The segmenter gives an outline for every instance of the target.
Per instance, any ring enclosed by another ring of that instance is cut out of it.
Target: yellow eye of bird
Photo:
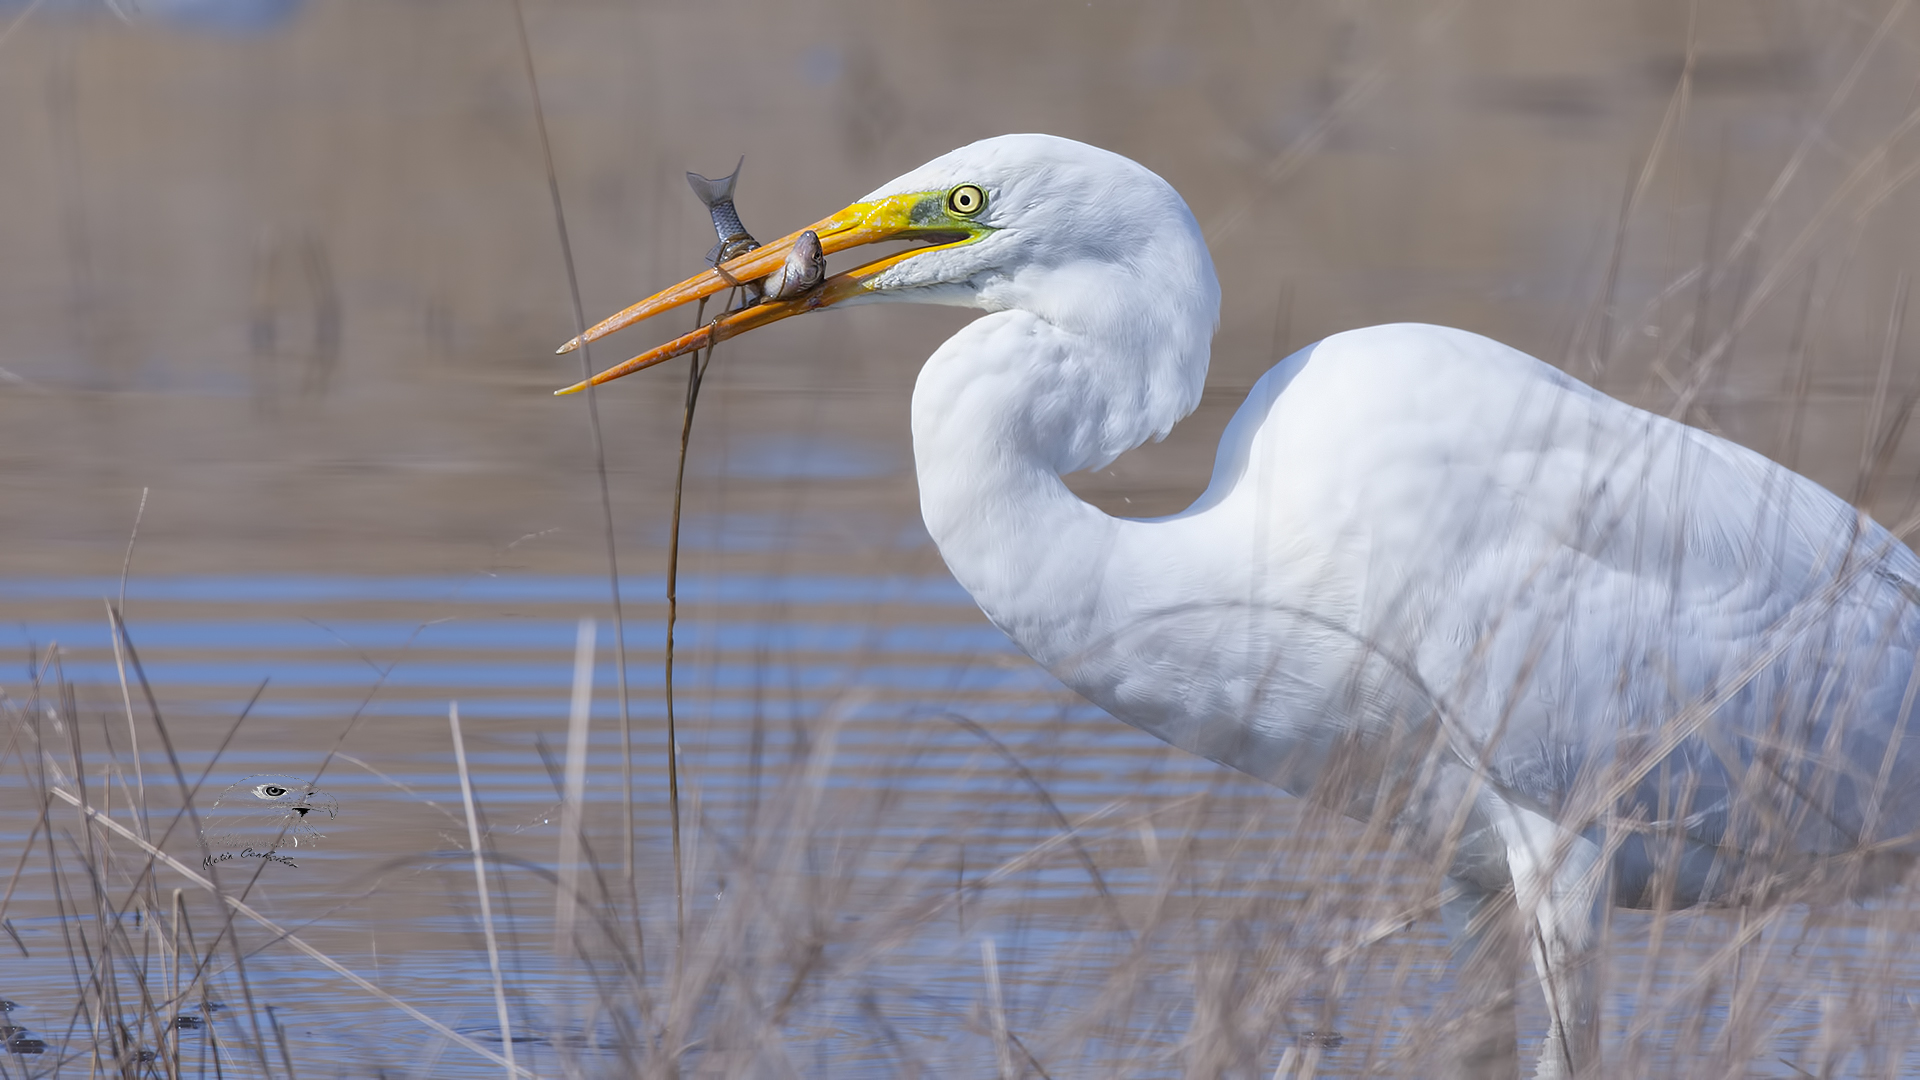
[[[956,216],[969,217],[978,213],[985,207],[986,195],[979,186],[972,184],[963,184],[950,191],[946,199],[947,209]]]

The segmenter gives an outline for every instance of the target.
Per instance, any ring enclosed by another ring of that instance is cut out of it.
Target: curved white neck
[[[1131,522],[1109,516],[1078,498],[1061,479],[1086,444],[1090,423],[1134,446],[1154,434],[1159,418],[1138,416],[1132,436],[1114,430],[1127,422],[1115,402],[1102,400],[1103,370],[1100,343],[1060,330],[1029,312],[1001,312],[978,319],[943,345],[927,362],[914,388],[912,427],[923,520],[950,569],[992,621],[1040,663],[1055,668],[1098,636],[1116,610],[1107,582],[1127,576],[1119,540]]]

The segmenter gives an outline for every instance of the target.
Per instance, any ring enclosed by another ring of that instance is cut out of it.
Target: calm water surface
[[[261,870],[249,899],[358,971],[457,1028],[497,1039],[467,862],[447,856],[466,844],[445,713],[455,699],[466,721],[477,797],[503,853],[551,864],[558,830],[558,796],[547,762],[562,753],[579,611],[603,608],[604,578],[193,578],[131,580],[126,593],[130,633],[188,777],[206,776],[194,801],[203,814],[227,788],[253,775],[312,776],[340,808],[319,842]],[[1081,704],[1011,647],[949,579],[739,575],[682,581],[680,714],[693,852],[739,843],[798,755],[832,728],[825,783],[846,805],[820,825],[820,835],[888,856],[868,860],[881,888],[902,880],[895,858],[977,874],[1060,832],[1031,792],[1037,782],[1063,815],[1077,819],[1126,799],[1173,800],[1217,789],[1220,779]],[[1016,878],[1019,918],[996,921],[992,902],[893,945],[862,979],[895,998],[888,1015],[902,1034],[940,1048],[979,1001],[981,935],[995,937],[1012,1009],[1041,1009],[1073,986],[1048,958],[1119,947],[1108,931],[1082,927],[1089,878],[1076,864],[1049,860]],[[94,802],[130,824],[137,796],[112,644],[100,607],[116,579],[0,581],[0,649],[14,658],[2,686],[17,701],[54,677],[50,657],[79,699]],[[302,1058],[352,1072],[385,1066],[425,1075],[492,1074],[489,1066],[293,956],[266,947],[247,964],[259,1009],[272,1004]],[[627,581],[642,898],[650,919],[672,914],[662,739],[660,580]],[[520,1034],[605,1044],[617,1034],[569,1027],[583,981],[550,953],[552,891],[536,877],[507,873],[499,879]],[[0,981],[0,993],[21,1004],[12,1019],[59,1049],[84,1044],[49,878],[31,873],[9,916],[25,950]],[[586,798],[591,833],[616,851],[622,793],[610,626],[601,627]],[[839,1025],[833,1012],[853,999],[831,995],[822,1015],[798,1018],[838,1076],[865,1060],[871,1075],[890,1075],[895,1061]],[[151,818],[179,804],[168,761],[143,715],[141,757]],[[17,768],[6,776],[10,848],[27,840],[29,776]],[[986,725],[1035,779],[1026,781],[954,716]],[[1114,865],[1104,875],[1110,889],[1151,888],[1143,868]],[[231,980],[217,987],[216,1029],[244,1011]],[[875,816],[862,794],[893,798],[896,812]],[[937,1055],[972,1063],[982,1048],[966,1044]],[[190,843],[166,845],[188,862],[199,861]],[[862,919],[858,901],[830,918]],[[707,889],[725,884],[696,868]]]
[[[820,915],[845,926],[830,956],[837,964],[783,1029],[796,1068],[821,1076],[895,1076],[909,1056],[969,1076],[992,1067],[993,1042],[982,1033],[982,939],[992,940],[1008,1023],[1032,1033],[1113,993],[1114,967],[1131,947],[1103,912],[1087,870],[1065,850],[997,879],[942,916],[867,942],[857,924],[886,922],[899,898],[978,878],[1061,834],[1035,787],[1083,831],[1107,890],[1138,916],[1167,880],[1141,853],[1155,829],[1204,853],[1189,868],[1222,914],[1196,908],[1162,946],[1177,959],[1226,925],[1286,942],[1317,934],[1321,949],[1364,936],[1366,919],[1303,915],[1340,890],[1417,902],[1421,883],[1389,854],[1347,866],[1335,881],[1309,853],[1354,843],[1358,829],[1301,814],[1299,804],[1168,750],[1079,702],[1007,644],[951,581],[935,577],[694,576],[681,584],[679,699],[695,913],[722,911],[741,848],[793,810],[791,779],[812,775],[826,807],[795,842],[858,857],[809,871],[843,887]],[[355,578],[202,576],[129,582],[130,632],[187,777],[204,778],[193,802],[204,815],[229,787],[262,774],[308,777],[339,806],[317,842],[283,852],[291,863],[232,863],[257,907],[390,992],[477,1039],[498,1040],[445,711],[457,699],[466,722],[477,797],[501,857],[553,867],[559,830],[555,775],[563,748],[578,612],[600,610],[607,583],[590,577]],[[242,1076],[258,1070],[248,1025],[274,1012],[304,1075],[493,1076],[496,1068],[247,928],[252,1017],[230,969],[212,981],[214,1031],[183,1035],[183,1054]],[[131,826],[138,798],[111,639],[96,609],[120,584],[104,578],[0,581],[7,694],[21,701],[52,658],[77,694],[92,801]],[[1394,1048],[1407,1015],[1448,992],[1438,925],[1424,918],[1370,947],[1374,956],[1280,1004],[1283,1032],[1338,1032],[1320,1067],[1341,1075]],[[552,887],[530,871],[507,869],[493,880],[521,1060],[554,1071],[558,1044],[615,1069],[620,1031],[584,1018],[592,980],[553,954]],[[660,580],[627,582],[639,887],[649,928],[670,930],[672,907],[662,728]],[[32,1075],[86,1044],[51,879],[35,860],[7,914],[20,942],[0,977],[0,995],[20,1004],[10,1019],[50,1047],[17,1059]],[[1139,1056],[1139,1041],[1171,1047],[1191,1020],[1191,974],[1172,962],[1134,972],[1138,1031],[1076,1045],[1068,1075],[1095,1075],[1103,1048],[1136,1076],[1178,1071]],[[601,626],[586,800],[590,841],[617,851],[622,794],[610,627]],[[1809,987],[1842,978],[1884,948],[1870,933],[1842,928],[1780,950]],[[168,761],[144,716],[139,731],[149,817],[160,824],[179,802]],[[1785,998],[1778,1041],[1787,1053],[1805,1052],[1821,1025],[1818,993]],[[18,767],[5,773],[3,834],[16,851],[33,828],[30,776]],[[1634,916],[1623,916],[1621,976],[1638,977]],[[1692,967],[1672,955],[1656,968],[1656,989],[1684,984]],[[954,716],[981,724],[1019,761],[1022,772]],[[1705,919],[1690,931],[1703,951],[1725,936]],[[106,880],[123,896],[128,866],[114,862]],[[164,845],[190,863],[199,851],[178,836]],[[77,834],[56,805],[56,836],[69,845]],[[1629,981],[1621,987],[1618,1022],[1633,1017]]]

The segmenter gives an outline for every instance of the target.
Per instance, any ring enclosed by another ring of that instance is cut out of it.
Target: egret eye
[[[972,184],[963,184],[949,191],[946,202],[947,208],[952,214],[962,217],[970,217],[980,212],[986,204],[986,194],[979,186]]]
[[[278,798],[286,793],[287,789],[278,786],[270,785],[262,787],[261,791],[266,795],[273,798]]]

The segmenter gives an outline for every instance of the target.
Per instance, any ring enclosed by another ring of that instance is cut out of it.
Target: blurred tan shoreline
[[[1703,356],[1712,374],[1688,418],[1792,462],[1846,495],[1858,494],[1863,456],[1880,465],[1873,508],[1891,522],[1911,506],[1915,456],[1903,447],[1911,346],[1885,343],[1900,273],[1920,247],[1920,204],[1900,178],[1920,152],[1903,122],[1920,25],[1900,20],[1874,43],[1886,4],[1698,4],[1587,3],[969,5],[968,31],[940,4],[533,4],[527,10],[589,319],[697,268],[711,237],[681,174],[748,158],[738,197],[748,226],[766,236],[815,217],[957,143],[1034,128],[1094,141],[1147,162],[1184,192],[1209,233],[1226,291],[1207,401],[1171,439],[1073,483],[1112,512],[1147,515],[1179,509],[1203,486],[1215,438],[1246,386],[1283,353],[1343,328],[1394,321],[1446,322],[1494,336],[1661,412]],[[579,366],[550,352],[573,328],[528,98],[505,5],[317,1],[259,34],[210,34],[50,9],[25,20],[0,51],[0,292],[0,576],[117,574],[142,488],[152,488],[134,567],[143,573],[299,570],[345,573],[602,570],[600,510],[582,402],[548,398]],[[941,570],[931,551],[895,542],[916,514],[905,410],[918,362],[965,314],[913,308],[801,320],[722,348],[696,428],[688,514],[885,519],[874,541],[696,552],[693,567]],[[684,375],[670,368],[612,386],[601,398],[621,546],[634,573],[659,566]],[[742,475],[729,464],[755,438],[850,445],[887,463],[858,476]],[[604,367],[675,329],[658,324],[625,333],[592,357]]]

